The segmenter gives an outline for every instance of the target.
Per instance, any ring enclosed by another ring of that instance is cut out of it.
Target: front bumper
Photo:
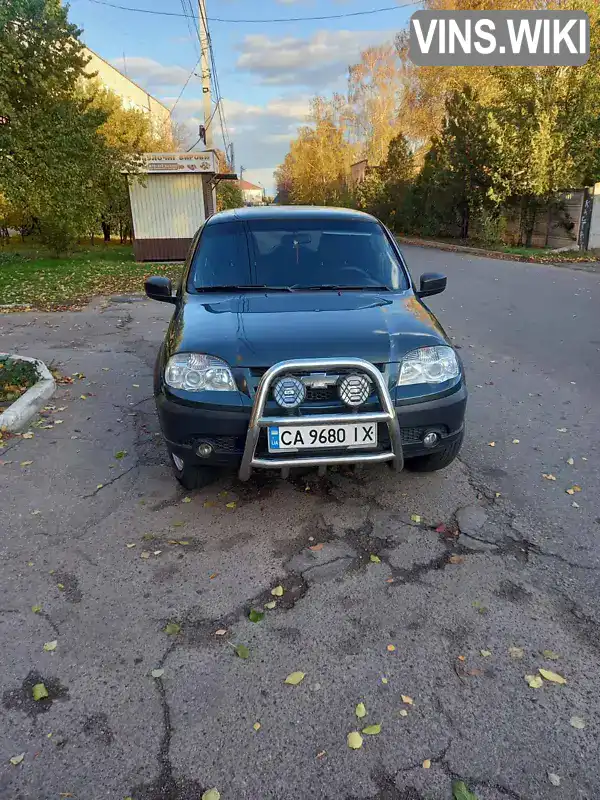
[[[222,407],[218,409],[183,403],[160,391],[156,397],[157,412],[164,437],[170,449],[184,460],[186,464],[222,467],[233,470],[239,469],[244,452],[252,409],[248,407]],[[466,385],[462,382],[450,392],[434,399],[411,403],[404,401],[395,403],[395,412],[400,430],[402,449],[404,459],[434,453],[444,448],[462,435],[467,397]],[[389,452],[391,446],[387,424],[381,421],[378,425],[378,446],[374,453]],[[257,440],[256,453],[258,458],[268,457],[266,429],[262,429]],[[302,451],[303,458],[343,455],[343,451],[328,450]],[[434,448],[428,448],[422,443],[425,433],[432,430],[439,433],[440,441]],[[197,448],[202,443],[209,443],[213,451],[207,459],[197,455]],[[296,419],[290,416],[289,421],[293,425]],[[347,413],[344,421],[352,421]]]

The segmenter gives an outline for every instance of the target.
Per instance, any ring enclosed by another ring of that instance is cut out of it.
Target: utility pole
[[[200,63],[201,69],[201,78],[203,98],[204,125],[206,132],[206,139],[205,143],[207,149],[212,149],[213,143],[211,113],[212,115],[211,92],[211,76],[209,54],[209,36],[207,15],[206,8],[206,0],[198,0],[199,14],[199,36],[201,51]]]

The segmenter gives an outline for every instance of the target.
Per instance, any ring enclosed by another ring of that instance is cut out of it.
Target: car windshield
[[[325,218],[299,220],[292,217],[287,220],[270,219],[237,221],[209,224],[202,232],[192,261],[191,284],[196,290],[250,288],[312,290],[337,288],[358,289],[365,288],[399,290],[407,288],[406,276],[399,259],[380,225],[376,221],[338,220]]]

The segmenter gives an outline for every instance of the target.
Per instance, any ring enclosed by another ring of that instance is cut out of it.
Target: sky
[[[317,93],[326,94],[346,88],[347,65],[355,62],[364,48],[392,40],[396,32],[406,26],[411,15],[421,4],[406,0],[245,0],[206,0],[208,17],[254,20],[331,15],[393,7],[379,13],[337,19],[287,22],[233,23],[209,21],[210,31],[229,136],[235,147],[236,171],[244,166],[244,179],[264,186],[268,194],[274,194],[273,170],[281,163],[299,126],[305,123],[310,98]],[[69,19],[83,29],[83,42],[170,108],[175,102],[198,59],[199,45],[193,21],[182,17],[127,11],[86,0],[71,0]],[[193,74],[173,113],[173,119],[186,130],[190,147],[198,137],[198,126],[202,121],[202,96],[199,77]],[[183,0],[110,0],[122,6],[183,14]],[[223,148],[222,132],[215,115],[214,146]]]

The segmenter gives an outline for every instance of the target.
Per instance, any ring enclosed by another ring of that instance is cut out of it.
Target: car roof
[[[239,208],[221,211],[213,215],[207,220],[207,224],[215,224],[240,220],[298,220],[305,219],[338,221],[345,220],[359,222],[377,222],[376,218],[366,213],[356,210],[346,208],[292,205],[284,206],[271,205]]]

